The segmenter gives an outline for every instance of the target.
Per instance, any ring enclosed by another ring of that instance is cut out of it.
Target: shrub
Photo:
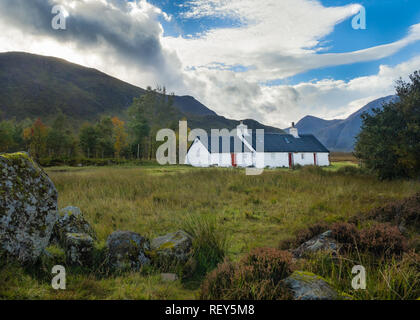
[[[340,243],[342,244],[344,249],[350,249],[357,245],[359,243],[360,239],[360,235],[359,231],[355,225],[351,223],[339,222],[333,224],[331,229],[332,231],[332,237]]]
[[[288,276],[292,271],[292,255],[288,252],[270,248],[259,248],[254,250],[243,258],[237,264],[226,260],[222,263],[206,277],[201,287],[200,294],[200,299],[220,299],[243,300],[260,300],[283,299],[291,299],[291,294],[288,288],[284,286],[281,280]]]
[[[363,219],[372,219],[381,222],[389,222],[395,225],[399,225],[402,223],[409,227],[414,228],[417,233],[420,232],[420,193],[418,193],[413,196],[400,201],[395,201],[384,206],[371,210]]]
[[[286,251],[279,250],[274,248],[257,248],[252,251],[248,254],[241,260],[241,264],[251,267],[253,274],[253,279],[271,279],[275,283],[285,278],[292,272],[291,268],[292,262],[292,257],[290,253]]]
[[[299,246],[305,242],[320,234],[321,234],[329,229],[329,224],[325,222],[318,222],[306,228],[299,230],[293,238],[286,239],[280,242],[279,247],[279,248],[283,250],[295,248]]]
[[[379,223],[374,225],[369,228],[365,229],[360,232],[360,247],[365,250],[369,251],[377,256],[390,256],[394,254],[398,255],[407,250],[407,243],[405,237],[401,233],[398,228],[389,224],[383,223]]]

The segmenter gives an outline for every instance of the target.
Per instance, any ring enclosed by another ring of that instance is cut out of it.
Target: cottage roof
[[[313,134],[302,134],[297,138],[290,134],[272,133],[264,133],[264,152],[270,153],[273,152],[330,152]],[[203,143],[210,153],[228,153],[251,152],[251,151],[236,135],[235,137],[229,136],[209,136],[207,143]],[[247,140],[252,146],[254,150],[257,150],[257,141],[262,141],[262,136],[258,135],[254,132]]]

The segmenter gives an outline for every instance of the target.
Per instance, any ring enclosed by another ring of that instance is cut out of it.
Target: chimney
[[[247,125],[243,124],[243,123],[241,120],[240,123],[237,127],[237,135],[244,137],[249,135]]]
[[[299,138],[298,131],[299,130],[295,127],[295,123],[293,122],[292,121],[292,126],[289,130],[289,135],[290,133],[293,137],[298,138]]]

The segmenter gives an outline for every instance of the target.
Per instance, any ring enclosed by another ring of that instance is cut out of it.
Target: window
[[[304,160],[305,156],[303,152],[301,155],[301,159]]]
[[[275,153],[271,153],[271,159],[274,160],[275,160]]]

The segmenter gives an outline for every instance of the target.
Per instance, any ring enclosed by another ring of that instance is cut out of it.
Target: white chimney
[[[239,125],[238,125],[236,129],[237,131],[237,135],[241,137],[249,136],[248,129],[247,130],[247,125],[243,124],[243,123],[241,120]]]
[[[289,130],[289,134],[293,135],[293,137],[298,138],[299,138],[298,131],[299,130],[295,127],[295,123],[293,122],[292,121],[292,126]]]

